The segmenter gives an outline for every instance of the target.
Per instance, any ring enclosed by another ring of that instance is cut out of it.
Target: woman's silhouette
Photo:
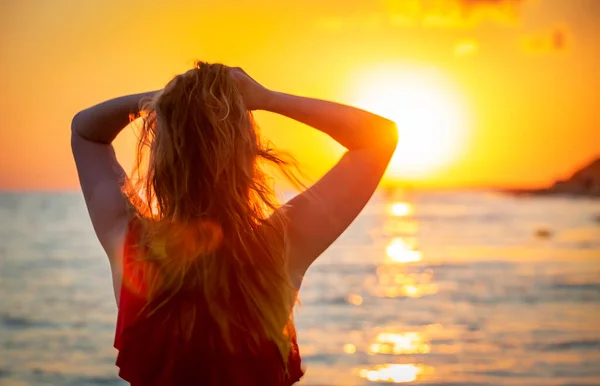
[[[376,115],[345,105],[269,91],[238,68],[198,62],[193,69],[172,79],[163,90],[116,98],[77,113],[72,122],[72,149],[87,207],[96,233],[110,261],[116,300],[119,308],[115,344],[120,376],[133,385],[291,385],[303,376],[291,313],[304,275],[313,261],[346,229],[371,197],[394,151],[398,137],[394,123]],[[328,134],[348,150],[338,163],[314,185],[282,206],[276,205],[263,165],[268,162],[286,171],[287,163],[273,150],[262,143],[252,117],[251,110],[264,110],[287,116]],[[132,114],[140,116],[143,123],[138,144],[137,169],[129,178],[117,162],[111,142],[129,122]]]

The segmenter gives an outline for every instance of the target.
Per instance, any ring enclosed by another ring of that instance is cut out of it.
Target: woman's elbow
[[[378,124],[371,137],[365,150],[367,150],[371,155],[371,159],[374,160],[379,167],[384,168],[388,165],[396,149],[398,141],[398,133],[396,124],[391,121],[385,120],[385,122]]]
[[[89,110],[82,110],[76,114],[72,119],[71,124],[71,138],[80,138],[84,139],[88,141],[109,144],[112,140],[107,140],[103,138],[100,134],[97,129],[97,125]]]
[[[71,121],[71,131],[72,135],[79,135],[81,130],[84,125],[84,111],[78,111],[73,117]]]
[[[381,126],[376,145],[384,154],[389,154],[391,158],[391,156],[394,152],[396,148],[398,141],[398,131],[396,123],[392,121],[386,120],[386,122]]]

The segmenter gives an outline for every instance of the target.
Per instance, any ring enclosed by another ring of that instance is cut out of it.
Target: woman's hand
[[[229,74],[236,82],[242,94],[243,100],[248,110],[265,110],[268,108],[269,102],[273,94],[274,93],[257,82],[252,78],[242,69],[238,67],[234,68],[230,68]]]

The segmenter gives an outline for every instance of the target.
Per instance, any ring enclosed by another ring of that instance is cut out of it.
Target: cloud
[[[568,29],[563,25],[559,26],[556,26],[547,30],[540,31],[524,35],[521,39],[521,46],[525,52],[537,54],[541,54],[555,52],[560,52],[566,50],[570,39],[570,35]]]
[[[345,24],[343,18],[339,17],[326,17],[328,18],[323,17],[325,18],[320,18],[316,20],[316,26],[321,29],[335,31],[339,31],[343,29]]]
[[[472,56],[476,54],[479,48],[479,45],[477,41],[472,39],[466,39],[460,41],[455,44],[454,51],[454,56],[459,57]]]
[[[379,29],[386,25],[386,18],[380,13],[373,13],[369,14],[364,14],[342,17],[324,17],[316,20],[316,26],[321,29],[336,31],[346,30],[351,29],[371,31],[374,30]]]
[[[520,10],[524,3],[536,0],[382,0],[383,7],[374,7],[367,12],[366,10],[352,14],[347,13],[343,16],[328,17],[317,20],[317,26],[324,29],[335,30],[379,28],[383,26],[407,27],[414,26],[445,28],[469,28],[486,21],[491,21],[508,24],[514,23],[518,18]]]
[[[397,25],[422,25],[430,27],[471,27],[485,21],[492,21],[506,23],[512,23],[517,21],[521,6],[530,0],[407,0],[386,0],[386,10],[390,17],[391,23]]]

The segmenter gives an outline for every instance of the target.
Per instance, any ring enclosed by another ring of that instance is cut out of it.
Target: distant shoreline
[[[600,193],[596,192],[564,191],[558,191],[551,188],[529,189],[523,189],[515,188],[517,189],[510,188],[512,189],[496,189],[495,191],[505,194],[517,196],[549,197],[583,198],[587,198],[600,199]]]
[[[506,193],[517,195],[550,196],[584,197],[591,198],[600,198],[600,157],[574,172],[570,177],[564,180],[558,180],[550,186],[546,188],[536,189],[508,189],[500,190]]]

